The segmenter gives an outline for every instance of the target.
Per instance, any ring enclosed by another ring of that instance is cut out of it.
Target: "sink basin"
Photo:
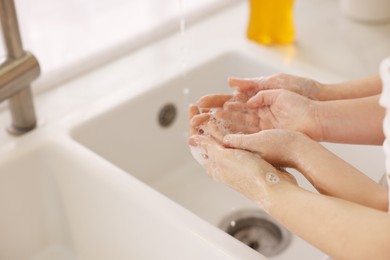
[[[254,250],[262,244],[249,240],[249,247],[223,231],[235,232],[250,219],[274,236],[262,236],[260,240],[272,245],[284,231],[270,224],[273,220],[265,215],[249,200],[232,190],[211,180],[191,156],[187,144],[187,106],[209,92],[230,93],[225,78],[230,75],[245,77],[260,76],[282,71],[329,81],[343,80],[355,75],[377,70],[378,59],[367,59],[373,52],[358,41],[343,37],[347,31],[364,38],[381,40],[388,33],[375,30],[366,38],[365,29],[340,22],[338,30],[326,25],[328,20],[334,18],[335,1],[323,1],[326,5],[304,1],[298,5],[300,36],[296,44],[288,46],[262,47],[244,38],[248,12],[247,1],[220,1],[224,7],[212,14],[201,11],[195,15],[200,18],[195,22],[189,17],[180,17],[190,21],[190,26],[172,35],[154,34],[150,44],[143,44],[143,36],[137,38],[137,43],[143,47],[120,56],[117,50],[127,51],[129,46],[119,48],[98,57],[108,62],[99,66],[88,57],[76,64],[64,68],[34,82],[36,89],[34,98],[40,126],[29,134],[16,138],[0,132],[0,259],[14,260],[77,259],[99,260],[146,259],[266,259]],[[376,180],[384,173],[383,154],[380,147],[325,144],[331,150]],[[324,254],[296,236],[292,236],[285,245],[272,259],[323,259]],[[0,125],[6,125],[9,119],[8,111],[1,108]],[[314,188],[294,170],[300,185],[308,189]],[[317,6],[328,11],[313,19],[312,9]],[[382,47],[375,51],[380,57],[389,52]],[[94,67],[91,71],[84,70],[75,77],[75,69]],[[318,28],[324,28],[324,37],[316,37]],[[341,75],[331,75],[321,69],[326,68]],[[70,79],[56,84],[60,75]],[[330,45],[325,39],[335,39]],[[350,42],[360,43],[352,48]]]
[[[175,210],[176,205],[134,178],[109,164],[76,143],[58,141],[60,137],[53,138],[56,140],[46,140],[32,135],[33,140],[25,141],[15,146],[24,146],[23,153],[13,145],[0,151],[0,259],[19,260],[30,259],[34,260],[57,259],[61,260],[76,259],[158,259],[200,259],[229,259],[229,254],[217,250],[203,235],[189,230],[180,218],[187,219],[186,214]],[[176,215],[180,220],[175,219],[167,213]]]
[[[220,93],[232,93],[226,83],[227,76],[234,75],[249,77],[274,73],[281,69],[274,68],[238,53],[233,52],[221,55],[190,71],[184,76],[180,76],[162,84],[140,95],[113,106],[104,112],[94,116],[72,129],[71,134],[75,140],[164,195],[215,226],[219,226],[225,216],[244,209],[258,209],[255,204],[241,195],[226,187],[209,179],[201,167],[195,162],[190,154],[186,141],[187,137],[187,120],[186,116],[188,104],[203,95],[211,92]],[[295,236],[289,248],[274,259],[282,259],[301,258],[309,256],[313,259],[322,257],[323,253]],[[172,119],[170,125],[160,125],[160,119]]]
[[[186,141],[187,137],[187,120],[186,116],[188,104],[195,101],[202,95],[212,93],[232,93],[226,83],[227,76],[232,75],[247,77],[266,75],[285,70],[279,67],[273,67],[237,52],[229,52],[208,61],[190,71],[184,76],[180,76],[157,86],[140,95],[128,99],[118,104],[114,104],[104,112],[92,116],[84,122],[74,127],[71,132],[72,137],[78,142],[125,171],[208,222],[217,227],[226,216],[234,212],[244,209],[257,209],[256,205],[241,195],[226,187],[209,179],[203,169],[195,162],[190,154]],[[299,238],[294,236],[290,245],[286,250],[274,257],[274,259],[321,259],[323,253]],[[369,148],[361,146],[347,146],[329,145],[330,149],[351,163],[356,163],[360,166],[371,164],[358,158],[351,157],[350,153],[357,154],[364,157],[366,152],[370,153],[372,157],[381,156],[381,149]],[[301,185],[308,189],[314,188],[297,173],[297,178]]]

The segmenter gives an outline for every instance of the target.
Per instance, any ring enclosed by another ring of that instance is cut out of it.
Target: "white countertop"
[[[344,75],[348,78],[358,78],[377,73],[380,61],[390,55],[390,24],[365,24],[350,20],[343,15],[339,9],[337,0],[296,0],[296,27],[297,31],[296,58],[336,73]]]
[[[35,54],[41,65],[42,75],[35,85],[35,91],[57,85],[65,80],[97,67],[161,37],[179,30],[179,21],[183,16],[188,20],[196,20],[238,0],[199,0],[195,1],[177,0],[149,0],[145,1],[135,0],[70,0],[66,1],[60,0],[15,0],[24,47]],[[0,43],[0,58],[4,55],[1,41]]]

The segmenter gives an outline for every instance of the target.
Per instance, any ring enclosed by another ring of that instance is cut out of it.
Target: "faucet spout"
[[[0,20],[2,28],[5,48],[7,54],[6,59],[0,66],[0,102],[8,98],[12,121],[8,128],[8,132],[15,135],[19,135],[28,132],[36,127],[36,117],[31,90],[30,83],[40,75],[40,69],[38,61],[31,53],[24,51],[21,39],[15,7],[14,0],[0,0]]]

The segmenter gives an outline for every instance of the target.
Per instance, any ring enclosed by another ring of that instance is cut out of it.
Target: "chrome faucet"
[[[5,60],[0,66],[0,102],[9,99],[9,107],[12,120],[11,124],[8,128],[8,132],[14,135],[20,135],[29,131],[36,127],[36,118],[30,83],[40,75],[40,67],[38,61],[31,53],[24,51],[22,44],[15,7],[14,0],[0,0],[0,22],[2,27],[4,43],[7,56]]]

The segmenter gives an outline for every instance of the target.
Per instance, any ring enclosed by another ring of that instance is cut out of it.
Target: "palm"
[[[317,121],[316,122],[315,111],[313,104],[314,101],[310,100],[295,93],[283,90],[284,91],[274,91],[271,97],[263,98],[259,103],[255,110],[251,104],[251,108],[246,108],[247,104],[241,103],[224,106],[225,109],[220,109],[214,113],[214,117],[231,133],[243,133],[247,134],[254,133],[267,129],[285,129],[297,131],[304,133],[315,139],[319,138],[320,133]]]
[[[284,129],[288,129],[302,132],[306,132],[309,126],[314,123],[314,112],[311,108],[311,101],[297,94],[291,92],[285,91],[281,91],[275,98],[272,104],[268,106],[258,108],[257,114],[259,118],[259,128],[263,130],[264,129],[271,129],[275,128]]]
[[[249,103],[242,100],[238,100],[230,95],[213,95],[207,96],[201,99],[201,107],[209,108],[214,107],[214,111],[212,114],[206,113],[199,115],[192,114],[192,129],[202,126],[211,116],[217,120],[225,133],[243,133],[247,134],[256,133],[262,130],[269,129],[285,129],[297,131],[304,133],[316,140],[321,139],[321,133],[320,124],[317,122],[314,101],[293,92],[278,89],[280,90],[266,90],[258,92]]]

